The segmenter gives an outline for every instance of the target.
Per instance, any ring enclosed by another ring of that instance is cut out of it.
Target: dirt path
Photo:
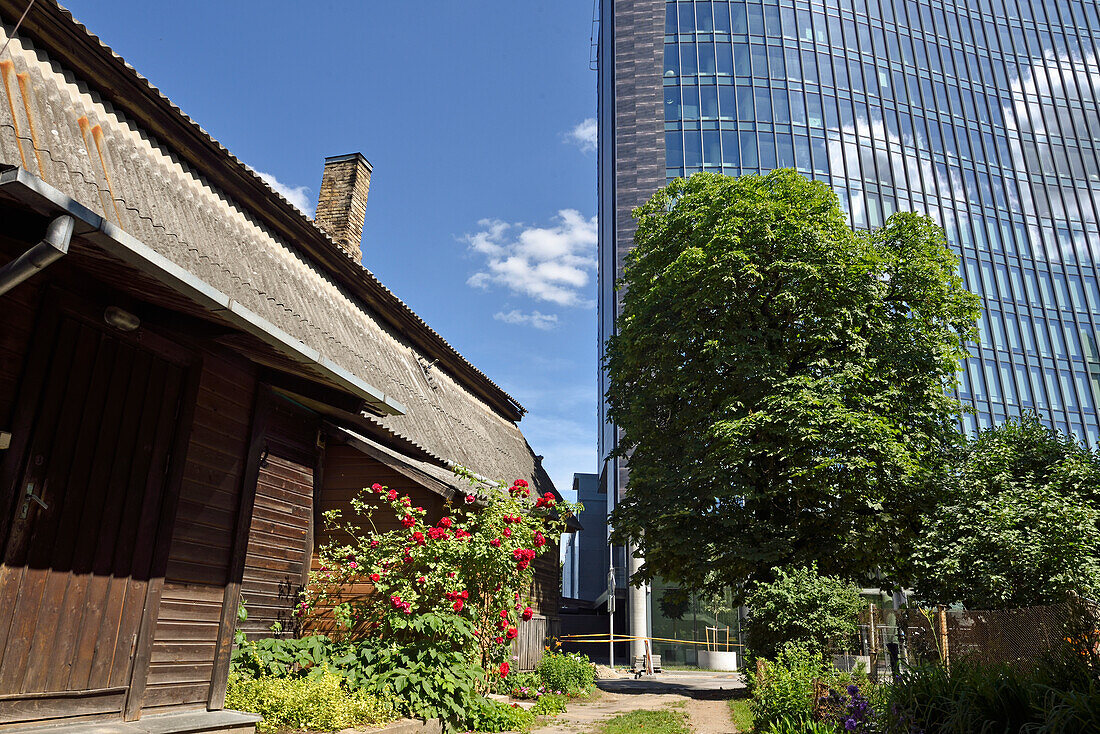
[[[696,734],[728,734],[736,732],[729,715],[728,703],[724,700],[699,700],[689,699],[686,705],[686,710],[689,714],[691,726]]]
[[[621,714],[636,710],[654,710],[673,705],[686,711],[689,715],[691,725],[695,734],[729,734],[735,731],[729,717],[727,703],[723,700],[698,700],[681,694],[669,693],[646,693],[624,694],[603,692],[599,697],[591,701],[579,702],[571,701],[566,712],[546,721],[545,725],[535,729],[531,734],[586,734],[594,730],[600,723]]]

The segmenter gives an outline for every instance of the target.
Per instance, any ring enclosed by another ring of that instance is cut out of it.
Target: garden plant
[[[531,713],[482,697],[511,673],[510,649],[522,626],[535,616],[527,597],[533,585],[533,563],[541,554],[552,551],[574,506],[560,502],[550,493],[535,497],[522,479],[509,486],[487,483],[459,470],[470,482],[471,490],[449,505],[443,517],[429,523],[426,509],[414,505],[410,497],[376,484],[351,500],[352,518],[326,512],[327,537],[296,614],[307,628],[323,621],[336,622],[333,636],[315,635],[298,640],[263,640],[241,644],[233,660],[241,696],[247,693],[242,681],[272,678],[324,679],[336,674],[349,693],[364,692],[395,703],[402,715],[443,719],[451,726],[491,732],[523,728],[534,720]],[[397,528],[378,531],[379,513],[393,513]],[[560,707],[560,702],[550,698],[536,713],[551,713]],[[349,597],[347,589],[366,587],[370,591]]]

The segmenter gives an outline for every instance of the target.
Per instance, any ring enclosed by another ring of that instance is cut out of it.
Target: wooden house
[[[0,2],[0,268],[0,728],[16,731],[61,724],[66,732],[253,731],[253,717],[222,710],[238,601],[247,598],[253,634],[286,622],[315,551],[318,513],[374,481],[415,493],[427,507],[440,506],[456,488],[447,467],[459,463],[488,478],[525,478],[541,492],[553,487],[516,425],[524,410],[361,266],[354,234],[365,199],[361,176],[370,168],[358,154],[329,160],[318,221],[307,219],[58,5],[46,0],[29,5],[24,0]],[[539,576],[540,611],[551,616],[557,609],[557,558],[549,558]]]

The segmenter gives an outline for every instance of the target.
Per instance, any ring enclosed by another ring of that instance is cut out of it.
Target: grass
[[[598,734],[636,734],[636,732],[645,732],[649,734],[692,734],[687,722],[687,711],[667,709],[655,710],[636,710],[615,717],[609,720],[596,730]]]
[[[730,717],[735,728],[740,732],[749,732],[752,730],[754,721],[752,712],[750,706],[750,699],[747,698],[729,699],[728,704],[730,712]]]

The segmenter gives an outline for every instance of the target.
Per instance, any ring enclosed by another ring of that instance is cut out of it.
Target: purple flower
[[[850,731],[854,731],[858,728],[858,723],[855,718],[849,718],[845,720],[844,725],[845,730]]]

